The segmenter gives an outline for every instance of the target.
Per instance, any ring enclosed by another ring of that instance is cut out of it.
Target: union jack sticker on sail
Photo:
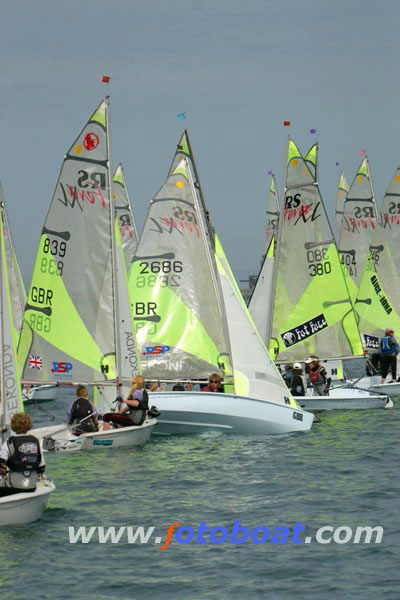
[[[29,358],[28,363],[31,369],[42,369],[43,363],[43,362],[41,358],[42,357],[30,355]]]

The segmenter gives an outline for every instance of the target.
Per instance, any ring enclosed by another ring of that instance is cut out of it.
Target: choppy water
[[[218,598],[332,598],[399,599],[399,527],[400,489],[398,472],[400,461],[399,439],[400,413],[398,404],[393,411],[350,411],[321,413],[321,421],[310,433],[267,437],[208,435],[155,439],[142,448],[47,456],[47,473],[56,481],[57,489],[41,521],[28,526],[0,529],[0,591],[2,599],[77,599],[88,597],[99,599]],[[322,525],[342,526],[381,525],[384,529],[383,544],[358,545],[280,544],[198,544],[193,542],[183,545],[173,540],[165,551],[156,544],[69,544],[68,525],[156,526],[156,533],[165,539],[165,530],[174,522],[195,528],[203,520],[211,527],[221,525],[231,529],[234,521],[238,519],[251,529],[257,526],[290,526],[301,520],[310,536]],[[44,419],[32,410],[37,426]],[[63,413],[67,403],[65,399],[56,410]]]

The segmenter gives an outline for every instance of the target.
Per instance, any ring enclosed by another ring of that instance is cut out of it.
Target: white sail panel
[[[276,184],[274,175],[272,175],[269,191],[267,198],[267,209],[266,211],[267,215],[266,238],[266,247],[268,252],[272,238],[276,238],[276,234],[278,226],[279,214],[279,201],[277,193]]]
[[[248,396],[282,404],[290,404],[293,408],[298,408],[296,401],[292,398],[276,367],[271,359],[263,342],[257,332],[253,321],[248,311],[229,265],[224,252],[217,236],[215,236],[217,266],[220,275],[229,329],[234,370],[235,391],[237,395]]]

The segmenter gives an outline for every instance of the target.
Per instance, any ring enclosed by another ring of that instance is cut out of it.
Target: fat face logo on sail
[[[364,341],[366,348],[373,349],[379,349],[379,341],[380,343],[379,337],[374,336],[369,334],[363,334]]]
[[[321,314],[309,321],[302,324],[292,329],[280,334],[283,341],[286,347],[289,347],[293,345],[303,341],[307,338],[315,334],[319,331],[329,326],[328,325],[323,314]]]

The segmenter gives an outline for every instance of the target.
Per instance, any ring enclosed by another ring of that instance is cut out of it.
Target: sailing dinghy
[[[311,353],[323,360],[363,356],[363,349],[354,313],[333,235],[322,200],[317,179],[317,145],[315,144],[304,159],[294,142],[289,137],[288,142],[283,206],[280,213],[274,270],[274,286],[265,286],[264,278],[271,279],[267,255],[250,302],[249,308],[261,337],[269,346],[271,355],[279,362],[303,362]],[[300,404],[307,409],[359,408],[384,407],[388,404],[387,396],[375,394],[372,398],[369,392],[346,387],[330,389],[329,396],[306,396],[298,399]],[[273,314],[269,322],[262,318],[263,308]]]
[[[153,198],[135,256],[129,279],[131,296],[141,300],[134,303],[134,316],[138,341],[141,353],[143,372],[147,380],[206,382],[212,373],[220,374],[225,384],[225,393],[193,391],[156,392],[151,394],[161,412],[155,434],[196,433],[212,430],[227,433],[265,433],[270,434],[310,430],[314,416],[302,410],[290,395],[257,332],[248,313],[220,247],[215,241],[210,219],[201,189],[187,131],[181,138],[168,175],[160,190]]]
[[[98,107],[66,154],[42,233],[27,301],[18,351],[24,380],[28,383],[47,383],[72,384],[77,382],[107,388],[113,400],[117,394],[116,382],[127,385],[140,368],[128,294],[125,261],[118,222],[115,218],[115,207],[111,195],[111,184],[108,103],[108,97]],[[34,430],[37,437],[46,438],[45,448],[64,451],[138,445],[148,441],[156,419],[147,418],[143,425],[82,434],[74,436],[67,425],[50,426]]]
[[[375,352],[379,350],[379,342],[387,327],[392,327],[397,337],[400,333],[400,207],[399,199],[400,195],[400,167],[398,167],[389,185],[384,197],[371,239],[367,256],[355,303],[355,308],[359,321],[359,328],[364,339],[365,345],[370,352]],[[395,396],[400,395],[400,382],[391,382],[380,383],[380,376],[363,377],[358,385]],[[399,368],[396,376],[400,376]]]
[[[18,333],[14,319],[15,311],[12,306],[16,291],[8,269],[9,264],[8,260],[9,256],[5,240],[6,234],[6,227],[3,218],[5,210],[0,210],[0,217],[1,221],[0,228],[0,335],[1,339],[0,366],[0,407],[1,429],[1,444],[10,436],[10,421],[14,413],[23,411],[20,380],[17,367],[16,352]],[[26,524],[38,520],[41,516],[48,503],[50,494],[55,490],[55,484],[45,476],[39,476],[36,491],[27,493],[23,492],[0,498],[0,526]]]

